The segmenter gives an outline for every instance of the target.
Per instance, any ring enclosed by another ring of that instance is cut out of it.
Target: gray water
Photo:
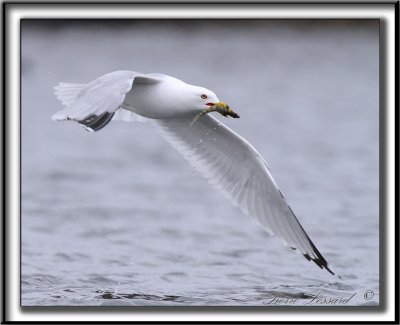
[[[149,305],[194,306],[267,306],[278,302],[287,305],[379,305],[379,299],[379,129],[378,76],[379,26],[377,21],[242,21],[203,21],[157,22],[45,22],[23,21],[22,28],[22,230],[22,306],[73,306],[96,305],[145,306]],[[85,83],[103,74],[120,69],[169,74],[190,83],[211,89],[241,115],[240,120],[224,119],[225,123],[251,142],[265,158],[279,187],[315,244],[342,277],[341,281],[284,246],[216,191],[147,123],[112,122],[100,132],[90,133],[72,122],[55,123],[50,118],[61,106],[52,92],[58,81]]]

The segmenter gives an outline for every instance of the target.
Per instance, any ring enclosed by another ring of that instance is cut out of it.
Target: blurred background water
[[[274,298],[297,299],[296,305],[307,304],[316,294],[327,298],[351,298],[345,305],[379,305],[379,92],[379,22],[358,20],[268,21],[264,20],[188,21],[45,21],[23,20],[22,25],[22,251],[22,306],[119,305],[123,306],[168,305],[266,306],[273,304]],[[192,84],[208,87],[240,114],[240,120],[224,119],[225,123],[251,142],[265,158],[280,189],[320,251],[342,276],[340,281],[285,247],[216,191],[147,123],[112,122],[105,129],[93,134],[73,123],[55,123],[50,118],[61,106],[52,92],[58,81],[86,83],[101,75],[119,69],[169,74]],[[365,297],[366,290],[374,293]]]

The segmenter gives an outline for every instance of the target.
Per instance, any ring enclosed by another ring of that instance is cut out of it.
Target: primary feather
[[[309,260],[313,261],[320,267],[325,269],[334,274],[333,268],[329,265],[310,239],[304,230],[280,191],[271,175],[267,165],[261,156],[251,144],[212,116],[206,115],[191,126],[191,117],[183,117],[159,121],[162,133],[167,140],[196,168],[219,190],[245,213],[253,216],[262,224],[271,235],[275,235],[281,239],[285,245],[297,250]]]

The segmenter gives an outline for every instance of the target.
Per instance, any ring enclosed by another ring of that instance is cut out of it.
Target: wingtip
[[[312,257],[307,253],[303,253],[302,255],[309,261],[313,261],[320,269],[324,269],[330,273],[332,275],[342,280],[342,278],[331,265],[327,263],[327,262],[319,252],[318,253],[316,257]],[[293,249],[295,249],[296,248],[290,247]]]
[[[333,275],[338,278],[338,279],[343,280],[341,276],[339,274],[331,265],[327,264],[327,268],[326,269]]]

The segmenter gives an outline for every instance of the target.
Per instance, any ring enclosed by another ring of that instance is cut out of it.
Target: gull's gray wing
[[[57,121],[64,120],[73,120],[78,122],[90,131],[96,131],[102,128],[113,119],[134,120],[140,120],[140,117],[134,113],[126,110],[121,106],[124,100],[126,93],[129,92],[135,83],[156,83],[161,80],[155,75],[148,75],[130,71],[115,71],[100,77],[87,84],[81,84],[61,83],[55,87],[55,93],[57,97],[63,104],[65,108],[53,115],[52,119]]]
[[[156,122],[160,127],[161,132],[168,141],[196,168],[218,189],[245,213],[253,216],[264,226],[269,233],[281,238],[286,245],[296,250],[309,260],[314,261],[320,268],[324,268],[332,274],[336,273],[315,246],[301,225],[280,191],[271,175],[267,165],[261,156],[250,143],[210,115],[201,116],[191,127],[192,115],[184,117]]]

